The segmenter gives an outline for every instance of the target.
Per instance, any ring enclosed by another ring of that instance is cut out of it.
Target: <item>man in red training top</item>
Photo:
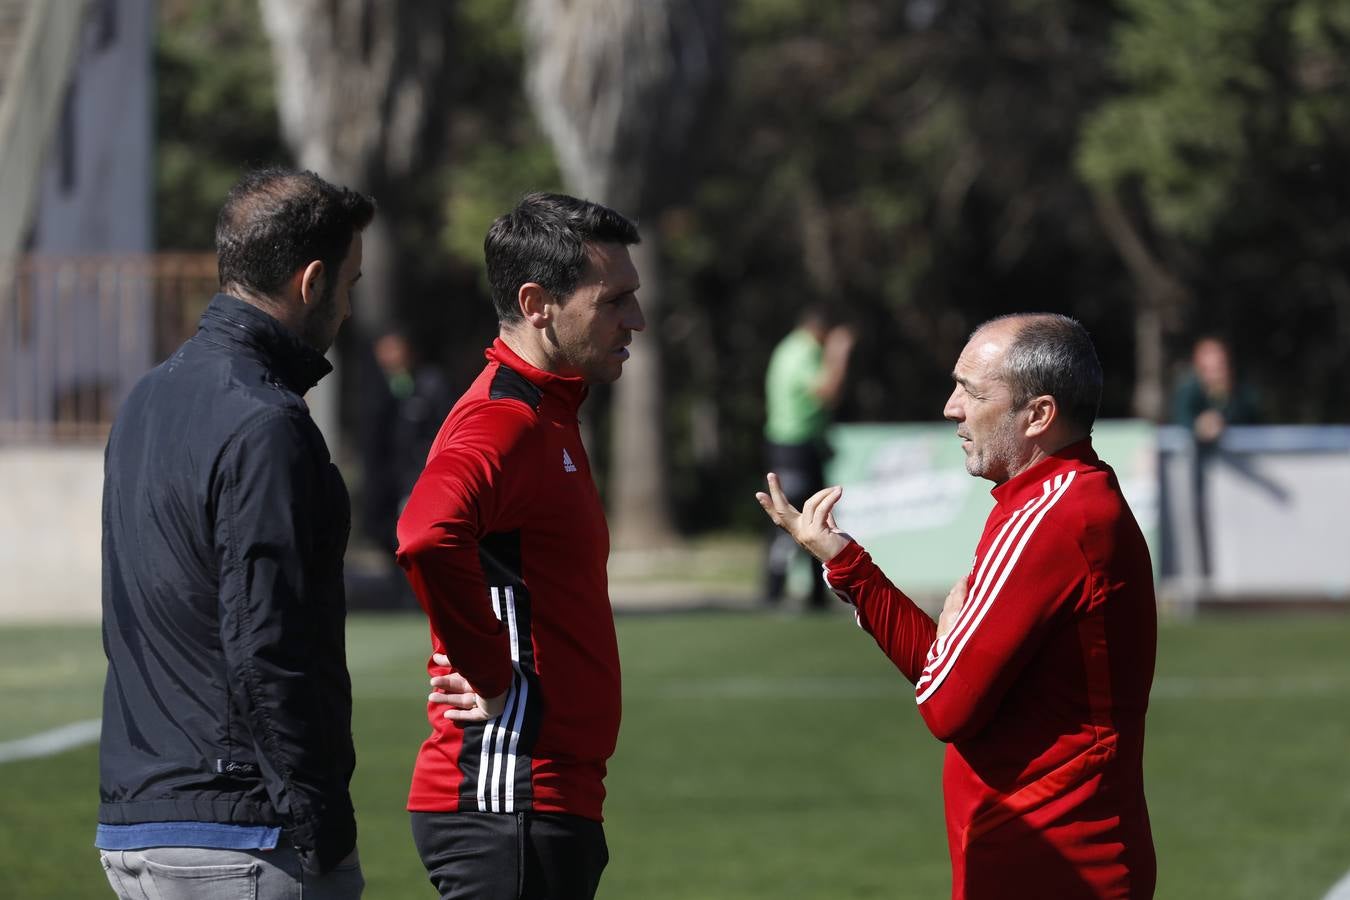
[[[614,382],[620,375],[633,333],[646,325],[636,295],[640,283],[627,247],[640,241],[635,224],[604,206],[557,194],[530,194],[492,225],[485,242],[487,270],[500,327],[485,369],[448,414],[398,524],[398,559],[430,621],[434,657],[428,667],[435,688],[427,709],[432,729],[416,761],[409,801],[415,843],[441,898],[591,898],[608,857],[601,821],[606,764],[615,747],[620,719],[620,669],[606,574],[609,539],[605,516],[578,427],[577,411],[591,384]]]
[[[800,513],[785,501],[774,474],[768,475],[769,493],[756,495],[770,517],[825,565],[825,577],[835,592],[855,606],[858,621],[915,687],[919,712],[934,735],[947,743],[943,780],[954,899],[1152,898],[1156,865],[1142,781],[1144,721],[1156,652],[1156,611],[1149,551],[1111,468],[1095,455],[1090,440],[1103,380],[1091,339],[1076,321],[1059,315],[1027,314],[997,318],[976,329],[954,368],[955,388],[943,411],[962,441],[968,473],[994,481],[994,501],[970,571],[952,589],[936,624],[888,580],[859,545],[836,528],[831,511],[843,490],[829,487],[806,501]]]

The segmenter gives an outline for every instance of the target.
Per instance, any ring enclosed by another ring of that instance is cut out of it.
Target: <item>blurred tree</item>
[[[1077,167],[1095,189],[1101,219],[1137,285],[1140,354],[1160,348],[1138,375],[1135,411],[1153,419],[1161,414],[1165,372],[1162,350],[1204,327],[1245,334],[1247,355],[1267,358],[1266,380],[1278,380],[1282,361],[1298,371],[1320,373],[1299,392],[1303,410],[1284,408],[1279,415],[1346,415],[1344,391],[1309,397],[1308,386],[1342,383],[1350,364],[1350,271],[1345,250],[1350,243],[1350,226],[1345,215],[1350,187],[1342,161],[1350,140],[1350,6],[1335,0],[1254,0],[1240,5],[1209,0],[1180,4],[1151,0],[1122,0],[1123,19],[1116,29],[1112,61],[1121,89],[1085,122]],[[1340,339],[1306,346],[1297,333],[1313,324],[1317,330]]]
[[[263,22],[272,43],[282,132],[300,165],[334,181],[375,195],[383,211],[364,235],[362,300],[353,312],[365,338],[390,327],[400,291],[397,248],[392,244],[392,224],[412,204],[425,176],[423,168],[435,156],[445,132],[447,76],[450,70],[452,5],[435,0],[260,0]]]
[[[660,342],[663,407],[643,406],[670,456],[671,513],[682,531],[761,523],[749,494],[761,475],[762,375],[770,349],[804,303],[826,299],[847,309],[862,333],[840,418],[856,421],[936,420],[949,385],[949,369],[969,329],[987,315],[1041,307],[1074,314],[1092,330],[1107,372],[1103,416],[1150,410],[1196,330],[1224,331],[1273,406],[1268,416],[1291,421],[1350,421],[1350,220],[1350,169],[1342,165],[1350,135],[1350,5],[1332,0],[1167,3],[1162,0],[848,0],[739,0],[725,5],[725,39],[736,76],[723,79],[711,121],[701,94],[680,112],[658,91],[668,60],[659,29],[625,42],[613,36],[638,26],[622,16],[657,16],[665,5],[573,0],[468,0],[450,5],[444,27],[454,38],[439,124],[404,190],[375,189],[398,236],[399,316],[460,388],[477,372],[496,323],[482,283],[482,239],[490,221],[527,190],[563,188],[603,198],[567,167],[581,165],[665,197],[610,200],[639,216],[648,247],[660,246],[664,270],[643,288],[653,325],[619,387],[630,388]],[[160,231],[166,246],[207,246],[220,195],[243,163],[283,157],[257,6],[242,0],[162,0],[160,47]],[[602,440],[595,455],[602,474],[637,471]],[[530,104],[520,74],[527,66],[557,100]],[[550,33],[528,36],[522,26],[537,6],[556,15]],[[361,46],[339,41],[339,52],[355,69],[366,65]],[[569,54],[592,60],[588,69],[557,69]],[[335,0],[319,12],[356,8]],[[628,48],[607,57],[591,46]],[[690,178],[692,149],[702,165]]]
[[[632,252],[642,280],[641,300],[652,332],[638,343],[613,394],[608,498],[615,544],[639,547],[659,546],[674,540],[667,493],[668,477],[660,328],[665,313],[661,234],[654,224],[670,203],[688,189],[708,107],[723,66],[723,0],[523,0],[528,90],[536,113],[554,147],[563,176],[572,191],[638,218],[644,226],[644,241]]]
[[[453,382],[464,387],[480,372],[483,360],[481,351],[497,332],[497,322],[489,296],[484,263],[483,240],[493,220],[514,205],[522,195],[534,190],[560,190],[564,187],[551,148],[538,127],[523,89],[524,47],[515,0],[476,0],[456,5],[454,69],[451,74],[451,131],[434,200],[439,206],[437,241],[426,249],[427,257],[445,256],[452,267],[453,283],[436,292],[448,302],[422,303],[416,311],[421,330],[436,337],[434,351],[451,372]]]
[[[839,417],[856,421],[935,420],[950,386],[949,370],[972,326],[988,316],[1019,309],[1049,309],[1076,314],[1097,335],[1109,376],[1106,411],[1123,410],[1131,381],[1128,295],[1113,274],[1119,263],[1102,237],[1089,197],[1071,165],[1081,119],[1110,87],[1103,58],[1114,19],[1110,5],[1023,0],[821,4],[802,0],[743,0],[730,9],[735,75],[729,82],[724,114],[709,132],[711,165],[682,205],[669,210],[661,223],[671,255],[672,316],[664,329],[686,396],[673,393],[675,419],[692,438],[677,443],[676,500],[686,526],[713,515],[753,524],[761,513],[747,498],[761,472],[762,383],[769,351],[806,302],[837,304],[856,322],[862,335]],[[696,436],[711,430],[718,436],[714,453]]]
[[[290,156],[279,137],[271,63],[254,0],[160,0],[155,44],[157,153],[156,168],[157,247],[167,250],[210,251],[214,246],[215,216],[225,192],[238,178],[242,165],[283,162]]]

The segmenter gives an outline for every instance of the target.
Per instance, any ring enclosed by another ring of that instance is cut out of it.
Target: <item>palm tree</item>
[[[633,252],[642,282],[641,298],[649,325],[658,327],[663,314],[658,215],[687,188],[691,175],[690,154],[723,68],[724,12],[721,0],[521,0],[526,39],[527,91],[536,114],[549,138],[570,191],[636,217],[643,226],[644,242]],[[659,335],[653,331],[641,337],[614,394],[609,495],[616,546],[660,547],[675,540],[667,496]]]

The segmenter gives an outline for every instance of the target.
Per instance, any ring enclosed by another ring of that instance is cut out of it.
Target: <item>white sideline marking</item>
[[[633,678],[624,681],[624,696],[629,699],[678,700],[835,699],[839,700],[912,699],[912,689],[901,674],[897,673],[854,676],[829,675],[776,677],[759,675],[713,677]],[[1196,700],[1274,700],[1303,697],[1338,697],[1350,695],[1350,674],[1281,676],[1160,676],[1155,679],[1150,699],[1157,702]],[[358,699],[421,703],[422,693],[410,701],[410,677],[374,676],[354,680],[354,694]]]
[[[696,700],[709,699],[791,699],[795,698],[852,700],[907,696],[908,688],[904,678],[897,673],[893,676],[792,676],[777,678],[765,676],[692,677],[654,682],[639,679],[625,686],[625,696]],[[1150,698],[1156,701],[1200,699],[1221,700],[1258,700],[1318,696],[1339,696],[1350,693],[1350,676],[1344,675],[1278,677],[1234,676],[1158,677],[1154,683]]]
[[[1342,675],[1307,675],[1303,676],[1219,676],[1163,677],[1154,681],[1152,699],[1194,699],[1239,700],[1279,699],[1313,696],[1333,696],[1350,692],[1350,677]]]
[[[102,719],[91,719],[70,724],[24,738],[0,743],[0,764],[19,760],[51,756],[99,740]]]
[[[1331,889],[1322,900],[1350,900],[1350,873],[1347,873],[1345,877],[1335,885]]]

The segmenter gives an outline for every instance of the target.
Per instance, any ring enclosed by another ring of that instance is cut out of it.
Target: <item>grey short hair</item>
[[[1060,413],[1068,421],[1090,432],[1098,413],[1103,383],[1102,368],[1089,334],[1079,322],[1067,316],[1047,313],[1022,313],[1002,316],[985,323],[976,329],[976,334],[995,322],[1018,320],[1020,326],[1005,354],[1000,376],[1010,390],[1014,409],[1021,409],[1035,396],[1048,395],[1055,399]]]

